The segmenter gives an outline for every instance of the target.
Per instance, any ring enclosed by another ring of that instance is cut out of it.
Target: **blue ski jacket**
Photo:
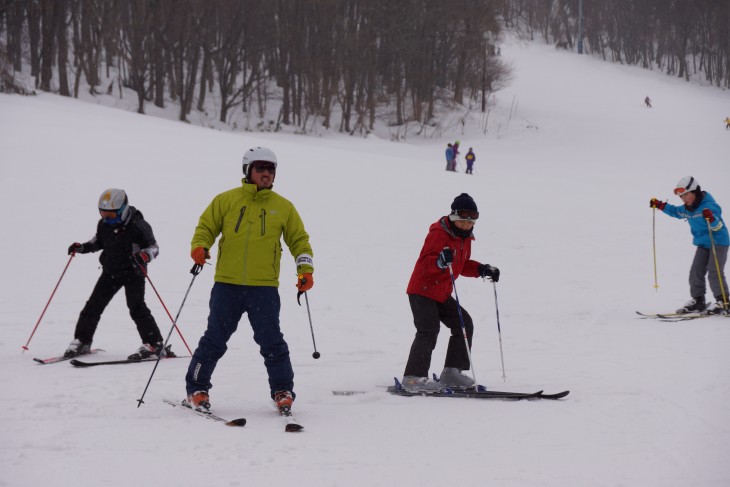
[[[696,246],[711,249],[711,242],[707,222],[703,217],[702,213],[705,208],[710,209],[714,216],[715,220],[709,225],[712,229],[714,241],[715,245],[726,246],[730,246],[730,235],[722,217],[722,209],[716,202],[709,192],[704,191],[702,200],[692,209],[688,209],[686,205],[678,206],[667,204],[662,211],[669,216],[680,219],[687,219],[693,236],[693,244]]]

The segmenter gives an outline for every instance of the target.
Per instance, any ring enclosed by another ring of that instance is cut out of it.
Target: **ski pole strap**
[[[301,291],[297,293],[297,301],[299,305],[300,307],[301,305],[300,299],[301,295],[305,294],[306,293]]]
[[[204,266],[197,264],[193,264],[195,265],[191,268],[190,273],[196,276],[202,271],[203,267]]]

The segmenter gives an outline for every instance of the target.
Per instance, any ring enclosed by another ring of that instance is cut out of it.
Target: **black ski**
[[[86,367],[90,367],[104,365],[110,365],[129,364],[145,362],[152,362],[157,361],[157,357],[147,357],[149,358],[137,359],[127,359],[107,361],[95,362],[86,362],[74,359],[70,361],[71,365],[82,368]],[[188,358],[190,357],[176,356],[173,357],[163,357],[162,361],[163,360],[178,358]]]
[[[73,359],[73,357],[56,356],[58,357],[53,357],[45,359],[35,358],[33,360],[41,364],[51,364],[65,361]],[[77,356],[83,356],[93,354],[104,351],[105,350],[99,349],[93,349],[88,352]]]
[[[541,390],[533,393],[515,392],[486,390],[483,385],[476,388],[446,388],[442,391],[426,392],[428,391],[416,392],[406,391],[396,377],[394,380],[396,385],[387,387],[387,392],[396,395],[410,397],[416,396],[435,397],[446,397],[457,398],[519,400],[526,399],[547,399],[554,400],[566,397],[570,391],[564,391],[557,393],[546,394]]]
[[[168,399],[163,399],[164,402],[172,406],[188,410],[199,416],[218,422],[221,422],[228,426],[242,427],[246,425],[246,418],[240,418],[232,420],[228,420],[209,412],[196,409],[184,399],[181,401],[175,401]]]
[[[644,314],[638,311],[636,313],[643,318],[649,318],[658,320],[664,322],[678,322],[687,321],[714,316],[726,316],[719,314],[710,314],[706,312],[673,313]]]

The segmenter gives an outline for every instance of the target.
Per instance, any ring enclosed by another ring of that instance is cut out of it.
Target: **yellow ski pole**
[[[657,273],[656,250],[656,232],[655,228],[656,214],[656,208],[653,208],[652,217],[652,222],[653,244],[653,251],[654,273],[654,281],[655,279],[654,288],[658,291],[659,286],[658,283]]]
[[[727,310],[728,306],[728,300],[726,291],[725,291],[722,277],[718,259],[712,230],[710,220],[706,218],[710,240],[716,268],[718,280],[719,282],[724,306]]]

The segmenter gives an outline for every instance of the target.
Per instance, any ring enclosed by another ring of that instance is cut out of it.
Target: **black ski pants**
[[[162,337],[158,327],[144,299],[145,289],[145,277],[131,271],[113,275],[103,271],[95,286],[89,299],[80,314],[76,327],[74,337],[84,343],[91,344],[98,324],[104,310],[117,292],[124,286],[127,304],[131,317],[135,323],[142,342],[152,344],[162,341]]]
[[[443,304],[431,299],[420,295],[408,294],[409,300],[414,319],[416,334],[412,344],[405,370],[404,376],[428,377],[432,353],[436,346],[441,322],[451,330],[444,367],[453,367],[463,370],[470,370],[470,365],[464,342],[463,334],[456,301],[451,295]],[[472,319],[466,310],[462,308],[462,315],[470,349],[472,341],[473,329],[473,323]]]

